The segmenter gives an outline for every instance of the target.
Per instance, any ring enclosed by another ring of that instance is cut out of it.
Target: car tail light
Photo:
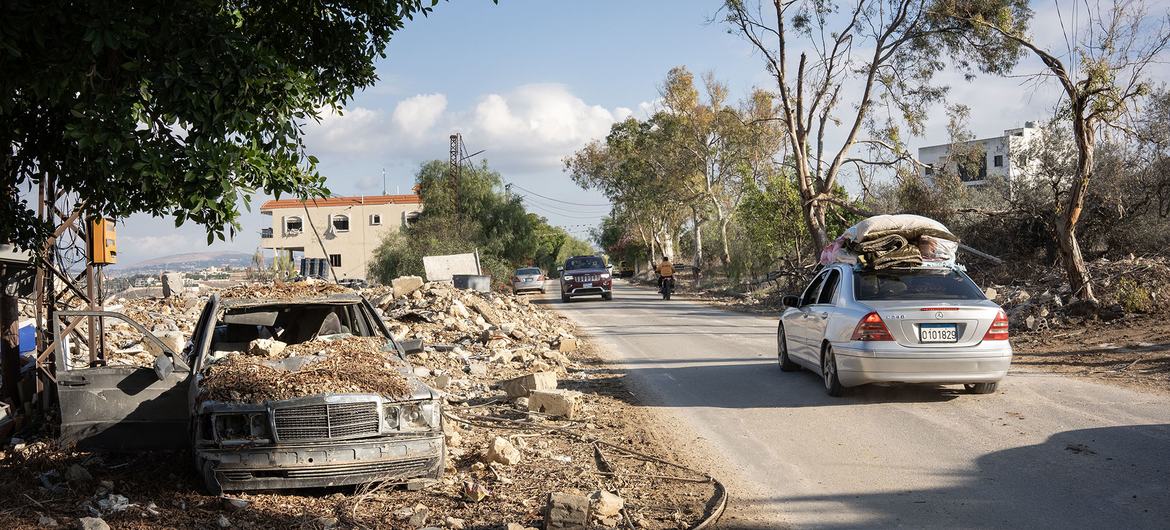
[[[877,312],[871,312],[863,317],[857,325],[850,340],[857,341],[890,341],[894,340],[880,316]]]
[[[1003,310],[1000,310],[992,323],[983,340],[1009,340],[1009,320],[1006,314]]]
[[[520,280],[521,279],[517,276],[513,276],[512,281],[515,282],[519,282]]]

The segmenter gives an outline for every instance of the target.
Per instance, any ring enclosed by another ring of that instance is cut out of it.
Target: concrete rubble
[[[578,362],[589,353],[568,320],[521,297],[456,289],[451,285],[412,278],[362,291],[397,340],[422,339],[422,351],[408,355],[418,377],[444,394],[448,413],[468,419],[501,417],[603,436],[613,435],[622,415],[614,415],[599,391],[609,378]],[[618,483],[595,479],[591,445],[541,434],[444,420],[443,430],[447,455],[447,473],[434,483],[390,491],[373,489],[368,501],[309,497],[306,504],[333,502],[347,515],[360,506],[364,521],[384,521],[396,528],[539,527],[556,529],[614,527],[649,516],[654,528],[677,528],[674,509],[654,515],[644,505],[648,495],[657,495],[659,505],[680,489],[678,484],[657,484],[646,478]],[[292,497],[236,493],[194,506],[183,501],[143,498],[141,491],[125,485],[126,478],[116,477],[116,491],[106,464],[62,465],[40,479],[48,495],[76,489],[84,495],[95,525],[105,517],[115,526],[132,517],[171,517],[181,512],[202,527],[243,527]],[[119,300],[109,308],[127,314],[157,334],[188,341],[207,297],[181,296]],[[129,325],[107,325],[109,344],[116,345],[110,364],[149,366],[154,357]],[[316,392],[315,380],[277,387],[266,383],[241,393],[235,381],[210,399],[251,402]],[[277,340],[257,339],[224,357],[255,363],[279,362],[311,345],[289,345]],[[335,514],[315,512],[316,528],[347,527],[346,516],[337,524]],[[216,381],[252,374],[227,371],[208,375],[208,392],[218,389]],[[638,464],[634,473],[664,474]],[[630,443],[647,444],[646,439],[625,437]],[[619,486],[625,499],[613,493]],[[66,527],[78,520],[61,521]]]

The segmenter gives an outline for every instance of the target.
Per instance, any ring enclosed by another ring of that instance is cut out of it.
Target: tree
[[[956,65],[970,72],[976,67],[987,74],[1009,72],[1020,54],[1017,45],[1009,40],[985,38],[976,42],[966,36],[972,29],[967,21],[937,16],[932,11],[936,2],[924,0],[859,0],[849,7],[827,0],[773,0],[768,17],[758,3],[742,0],[726,0],[724,7],[727,22],[763,55],[769,73],[774,77],[779,91],[780,114],[800,194],[805,223],[812,236],[812,244],[817,250],[829,243],[826,214],[830,205],[846,206],[832,196],[844,167],[874,164],[888,166],[909,157],[898,122],[904,124],[911,134],[920,133],[928,106],[943,99],[946,89],[932,84],[933,76],[944,68],[941,51],[962,59]],[[992,14],[1014,28],[1026,23],[1031,14],[1024,0],[954,0],[973,12]],[[854,148],[860,144],[886,153],[877,160],[858,156]],[[794,49],[801,50],[794,69],[790,57]],[[836,134],[842,136],[839,144],[827,145]],[[883,108],[887,114],[882,121],[874,113]],[[868,129],[868,139],[861,138],[863,128]]]
[[[1006,24],[1001,18],[982,11],[974,11],[965,3],[955,0],[940,7],[939,12],[954,20],[966,22],[988,34],[1004,38],[1041,58],[1046,70],[1045,75],[1055,78],[1064,93],[1059,112],[1070,120],[1077,153],[1076,169],[1066,198],[1057,208],[1056,232],[1064,266],[1072,289],[1080,299],[1093,305],[1097,302],[1077,235],[1077,227],[1084,211],[1095,166],[1094,157],[1098,135],[1104,128],[1130,135],[1125,119],[1138,99],[1151,93],[1144,72],[1165,50],[1170,40],[1170,12],[1151,21],[1143,2],[1130,0],[1084,5],[1084,27],[1064,33],[1068,55],[1080,64],[1070,69],[1058,54],[1042,48],[1017,25]]]
[[[680,158],[677,181],[699,199],[707,201],[718,222],[721,247],[720,260],[725,270],[730,266],[731,256],[727,230],[735,210],[743,197],[745,186],[765,172],[779,146],[781,130],[770,94],[757,89],[738,108],[729,104],[728,88],[711,74],[702,76],[702,92],[695,85],[694,77],[684,66],[670,69],[662,91],[664,111],[672,123],[667,141]],[[695,267],[702,267],[701,227],[706,208],[697,201],[688,201],[694,226],[695,248]]]
[[[88,214],[119,218],[138,212],[173,216],[177,226],[189,220],[206,226],[209,240],[239,228],[238,216],[253,192],[317,197],[328,192],[303,144],[303,126],[325,108],[337,111],[358,90],[376,82],[374,60],[382,55],[391,35],[417,14],[429,12],[437,0],[238,2],[199,0],[184,2],[132,2],[105,0],[83,2],[14,0],[0,4],[0,155],[5,200],[0,201],[0,240],[37,248],[50,229],[40,224],[32,207],[20,199],[20,190],[44,182],[80,197]]]

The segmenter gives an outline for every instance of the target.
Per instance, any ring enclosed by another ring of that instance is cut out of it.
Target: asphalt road
[[[776,319],[725,311],[679,298],[665,303],[649,289],[618,285],[613,302],[588,297],[563,305],[553,283],[542,301],[573,319],[603,350],[614,371],[627,377],[640,404],[656,409],[681,443],[727,484],[733,498],[723,528],[825,527],[995,528],[1170,528],[1170,395],[1143,393],[1066,376],[1013,372],[993,395],[968,395],[951,386],[860,387],[841,399],[826,396],[818,376],[810,372],[782,373],[777,366],[775,342]]]

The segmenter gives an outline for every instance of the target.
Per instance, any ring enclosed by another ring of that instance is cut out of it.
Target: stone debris
[[[81,530],[110,530],[110,526],[101,517],[83,517],[79,519],[79,526]]]
[[[255,339],[249,343],[248,350],[249,355],[272,359],[279,358],[278,356],[287,348],[287,343],[274,339]]]
[[[608,527],[617,526],[620,520],[621,512],[624,507],[625,503],[623,498],[615,494],[603,490],[599,490],[590,495],[591,506],[593,515],[601,525]]]
[[[549,493],[544,513],[545,530],[577,530],[589,528],[591,523],[591,503],[589,498],[584,496],[561,492]]]
[[[422,287],[424,283],[423,279],[418,276],[404,276],[392,280],[391,284],[393,291],[393,297],[398,298],[408,296]]]
[[[489,463],[497,463],[505,465],[511,465],[519,463],[522,457],[520,451],[510,442],[505,438],[497,436],[492,441],[483,459]]]
[[[545,390],[532,392],[528,397],[528,410],[554,417],[559,417],[567,419],[576,419],[580,410],[582,394],[576,391],[559,390]]]
[[[552,390],[557,388],[557,381],[556,374],[552,372],[537,372],[508,380],[501,383],[501,388],[512,398],[526,397],[534,391],[543,390]]]

